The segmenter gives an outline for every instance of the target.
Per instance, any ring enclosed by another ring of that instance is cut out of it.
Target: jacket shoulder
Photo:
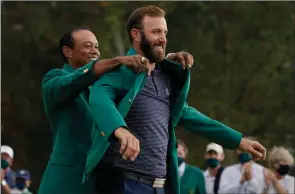
[[[191,171],[196,172],[194,173],[201,174],[203,177],[203,171],[199,168],[191,165],[187,165],[187,168]]]

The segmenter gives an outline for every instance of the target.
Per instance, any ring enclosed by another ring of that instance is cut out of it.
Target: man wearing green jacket
[[[180,193],[183,194],[206,194],[205,182],[205,178],[202,170],[194,166],[187,164],[185,161],[187,157],[188,152],[188,148],[187,147],[183,141],[178,139],[177,141],[178,149],[177,147],[178,159],[178,172],[180,179]]]
[[[190,83],[190,73],[188,69],[182,69],[180,65],[164,59],[167,40],[166,41],[167,27],[164,11],[154,5],[137,9],[132,13],[127,22],[127,29],[133,48],[128,51],[127,55],[139,54],[143,56],[142,61],[148,60],[156,64],[154,72],[149,76],[145,73],[136,74],[123,66],[116,70],[103,75],[92,87],[89,100],[91,110],[98,128],[94,133],[92,147],[88,153],[83,182],[87,184],[89,178],[95,177],[98,193],[119,193],[130,194],[134,193],[149,194],[155,193],[180,194],[175,134],[174,129],[177,124],[207,139],[217,143],[229,149],[239,149],[252,154],[257,159],[265,159],[265,148],[257,142],[242,138],[242,134],[218,122],[207,117],[195,109],[188,106],[186,102]]]
[[[140,55],[128,56],[121,56],[110,59],[98,60],[100,56],[98,43],[94,34],[87,28],[76,28],[62,35],[60,42],[60,50],[65,61],[64,67],[60,69],[54,69],[48,72],[45,76],[42,83],[42,91],[46,115],[49,121],[52,132],[52,152],[50,157],[41,182],[38,194],[90,194],[94,193],[94,188],[93,181],[89,180],[86,184],[82,184],[83,173],[85,167],[87,154],[92,145],[92,139],[97,130],[88,103],[89,87],[100,75],[117,67],[122,64],[132,71],[140,72],[146,70],[150,73],[152,68],[147,59],[143,64]],[[168,57],[174,60],[184,60],[186,64],[193,61],[186,56],[192,57],[189,53],[180,52],[175,56]]]

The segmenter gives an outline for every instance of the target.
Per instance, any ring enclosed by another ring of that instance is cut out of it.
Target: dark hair
[[[154,17],[165,17],[165,11],[158,7],[153,5],[148,6],[142,7],[141,7],[132,12],[128,19],[126,24],[127,30],[128,36],[129,34],[129,39],[132,44],[133,40],[133,39],[131,35],[131,29],[134,28],[141,29],[142,27],[142,21],[145,16]]]
[[[59,49],[64,61],[65,62],[67,63],[68,62],[67,59],[63,53],[62,50],[63,47],[66,46],[70,48],[73,48],[74,46],[74,40],[72,36],[73,33],[81,30],[86,30],[91,31],[91,29],[87,27],[77,27],[73,28],[69,31],[63,34],[61,38],[60,37],[59,45]]]

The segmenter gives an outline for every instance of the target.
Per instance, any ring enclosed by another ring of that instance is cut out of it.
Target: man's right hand
[[[238,150],[239,150],[243,152],[250,153],[253,157],[254,160],[265,160],[266,156],[266,151],[265,147],[260,144],[259,142],[244,138],[243,137],[238,148]]]
[[[149,76],[154,69],[155,67],[155,63],[151,64],[148,59],[138,54],[139,55],[124,56],[120,56],[116,57],[120,64],[122,64],[128,67],[133,69],[136,72],[144,72],[146,71]]]
[[[252,171],[252,162],[249,162],[243,165],[244,169],[244,177],[245,181],[247,181],[251,180],[253,176]]]
[[[118,128],[114,131],[114,134],[118,139],[121,145],[120,150],[120,154],[122,154],[122,158],[126,160],[129,160],[134,161],[138,155],[140,151],[140,149],[139,140],[126,129],[122,127]]]

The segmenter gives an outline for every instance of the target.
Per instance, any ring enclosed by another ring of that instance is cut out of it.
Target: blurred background
[[[1,53],[2,62],[1,97],[1,143],[11,146],[15,153],[12,169],[26,168],[30,170],[32,177],[32,183],[31,190],[36,193],[42,175],[51,151],[51,133],[44,111],[41,94],[41,81],[46,72],[53,68],[63,67],[63,61],[58,49],[58,43],[62,34],[70,28],[76,26],[89,26],[95,33],[100,44],[101,59],[124,54],[130,46],[125,26],[125,22],[132,11],[141,6],[153,4],[158,6],[166,11],[168,27],[168,52],[174,52],[183,50],[191,53],[194,57],[195,63],[192,69],[191,86],[188,103],[210,117],[222,122],[243,133],[257,137],[259,141],[269,148],[275,145],[283,145],[290,149],[294,157],[295,139],[294,134],[295,118],[295,2],[160,2],[61,2],[57,1],[47,2],[11,2],[1,1],[2,46]],[[177,136],[187,143],[189,150],[189,163],[201,167],[204,163],[204,154],[207,141],[181,128],[177,128]],[[231,164],[237,161],[235,152],[225,150],[225,164]]]

